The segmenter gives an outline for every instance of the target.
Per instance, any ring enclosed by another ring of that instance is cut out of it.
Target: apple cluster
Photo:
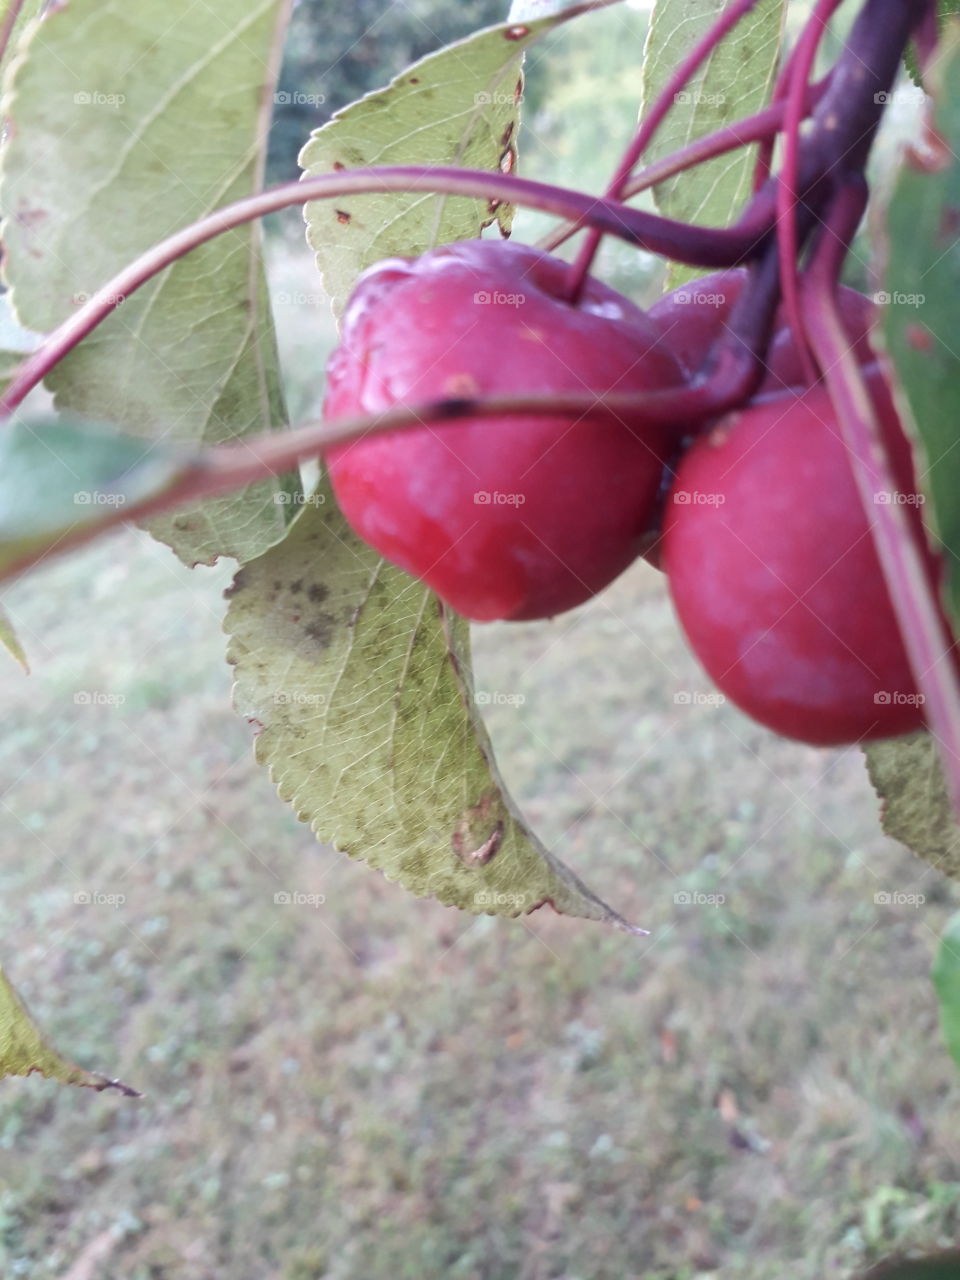
[[[517,395],[635,397],[638,412],[475,415],[362,437],[329,452],[329,472],[338,503],[355,532],[383,556],[429,585],[451,607],[474,621],[542,619],[577,606],[600,591],[642,554],[662,568],[686,639],[719,690],[748,714],[781,734],[814,744],[831,745],[895,736],[922,726],[923,711],[841,431],[825,385],[810,378],[789,326],[778,311],[768,345],[762,384],[744,405],[703,425],[657,420],[639,409],[644,395],[690,384],[728,320],[747,274],[732,268],[668,293],[648,313],[592,277],[571,304],[568,263],[528,245],[478,239],[445,246],[414,260],[390,259],[365,272],[347,306],[339,345],[329,365],[325,413],[329,421],[440,402],[461,407],[481,398]],[[895,495],[921,527],[912,453],[869,338],[873,306],[863,294],[841,289],[840,311],[882,426],[899,487]],[[934,583],[941,568],[928,550],[926,568]]]

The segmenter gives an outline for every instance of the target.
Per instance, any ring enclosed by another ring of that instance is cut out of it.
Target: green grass
[[[877,1259],[896,1245],[949,1243],[960,1233],[960,1087],[939,1037],[927,966],[956,891],[881,834],[859,756],[780,743],[726,707],[675,703],[676,692],[708,690],[678,640],[659,576],[637,567],[591,606],[554,623],[477,630],[478,686],[524,695],[524,704],[492,706],[489,724],[522,807],[556,850],[622,911],[653,931],[644,941],[540,912],[519,923],[471,919],[414,898],[309,838],[252,764],[249,727],[232,715],[219,624],[226,570],[185,572],[165,550],[130,532],[15,584],[6,598],[36,666],[30,680],[5,669],[0,920],[4,962],[44,1026],[75,1059],[143,1088],[143,1102],[67,1090],[35,1078],[0,1083],[0,1274],[54,1280],[95,1247],[104,1252],[90,1273],[105,1280],[420,1277],[730,1277],[820,1280]],[[875,907],[879,888],[925,893],[919,910]],[[279,889],[324,894],[321,909],[275,906]],[[81,889],[125,895],[120,908],[73,905]],[[725,895],[721,906],[677,905],[679,893]],[[81,689],[125,698],[119,705],[74,703]]]

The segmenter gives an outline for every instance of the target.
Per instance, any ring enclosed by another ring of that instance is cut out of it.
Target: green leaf
[[[0,604],[0,642],[9,653],[20,665],[25,673],[29,674],[29,664],[23,647],[16,633],[12,622],[4,607]]]
[[[952,1250],[917,1258],[888,1261],[862,1275],[858,1280],[960,1280],[960,1251]]]
[[[960,913],[956,913],[948,923],[940,942],[932,973],[934,984],[940,1004],[941,1020],[944,1038],[950,1053],[956,1064],[960,1067]]]
[[[26,420],[17,418],[0,430],[0,575],[38,558],[67,540],[72,532],[116,515],[117,511],[162,492],[191,466],[193,459],[183,447],[171,444],[157,444],[76,419]]]
[[[0,1079],[9,1076],[27,1076],[35,1072],[62,1083],[88,1087],[100,1091],[110,1088],[116,1089],[128,1097],[141,1097],[137,1091],[122,1083],[84,1070],[68,1062],[43,1038],[18,994],[0,968]]]
[[[323,840],[368,863],[416,894],[477,914],[522,915],[549,901],[558,912],[623,925],[623,921],[548,853],[526,827],[502,787],[487,736],[475,708],[470,675],[467,623],[443,610],[437,598],[417,582],[381,560],[352,534],[326,490],[320,489],[290,529],[286,539],[237,574],[225,624],[230,640],[227,659],[236,667],[235,701],[239,712],[262,726],[256,741],[257,760],[269,769],[281,795]]]
[[[960,450],[957,446],[960,417],[960,358],[956,340],[960,275],[960,158],[960,24],[952,22],[943,35],[943,52],[936,62],[933,111],[935,127],[946,143],[935,170],[915,168],[908,157],[898,175],[886,216],[885,268],[883,278],[881,332],[900,384],[899,405],[904,424],[918,446],[917,471],[923,493],[928,499],[924,511],[926,522],[945,547],[945,603],[955,626],[960,622]]]
[[[673,105],[643,159],[656,160],[702,136],[762,109],[768,99],[777,67],[786,0],[761,0],[717,48]],[[660,211],[671,218],[723,227],[736,219],[749,195],[756,149],[753,145],[711,160],[656,186],[653,195]],[[656,99],[679,64],[725,9],[726,0],[656,0],[646,48],[643,71],[644,101],[647,107]],[[670,288],[703,274],[699,268],[673,266],[670,273]]]
[[[950,877],[960,880],[960,829],[954,819],[943,773],[932,738],[925,732],[870,744],[865,749],[869,777],[881,801],[881,823],[886,834],[902,843]]]
[[[6,271],[19,317],[29,327],[49,331],[133,258],[176,229],[260,187],[264,136],[289,0],[210,0],[172,10],[166,0],[70,0],[33,28],[28,57],[16,63],[1,110],[14,124],[3,154],[0,204],[9,212],[3,231]],[[91,419],[114,421],[149,439],[213,444],[286,425],[273,328],[261,259],[261,228],[252,223],[197,249],[132,295],[54,371],[49,380],[59,406]],[[272,481],[158,519],[150,528],[187,563],[213,563],[220,554],[249,559],[282,536],[289,507],[277,501],[286,486]]]
[[[452,165],[477,169],[513,171],[516,163],[523,53],[534,41],[563,22],[601,4],[550,4],[548,15],[518,24],[516,20],[483,31],[412,64],[387,87],[368,95],[337,114],[311,137],[299,159],[307,177],[376,165]],[[361,270],[388,256],[416,256],[436,245],[475,237],[496,220],[503,234],[509,233],[514,207],[459,197],[400,192],[312,202],[306,206],[307,237],[338,315]]]

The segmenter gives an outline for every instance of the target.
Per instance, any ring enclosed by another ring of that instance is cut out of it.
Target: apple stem
[[[602,227],[605,231],[650,251],[707,267],[733,266],[759,253],[773,222],[773,202],[756,201],[736,226],[728,228],[696,227],[626,206],[615,201],[509,175],[449,167],[401,166],[342,171],[281,185],[223,207],[156,244],[114,276],[77,311],[48,335],[42,346],[21,364],[0,401],[0,418],[9,414],[24,398],[81,340],[90,334],[120,303],[161,271],[198,246],[245,223],[281,209],[319,199],[380,192],[414,191],[441,192],[486,200],[493,197]]]
[[[801,33],[790,60],[786,76],[783,156],[777,186],[777,231],[782,295],[787,323],[792,330],[805,381],[811,384],[817,380],[818,372],[812,358],[800,317],[798,270],[797,184],[800,152],[800,131],[809,81],[823,35],[831,18],[842,0],[818,0]]]
[[[693,390],[688,384],[643,394],[580,392],[546,396],[518,394],[486,398],[458,398],[395,407],[382,413],[306,424],[285,432],[269,431],[231,443],[184,451],[184,463],[175,480],[160,493],[125,507],[104,508],[102,518],[83,524],[58,537],[55,546],[35,548],[0,570],[0,578],[12,577],[54,554],[80,547],[120,524],[144,521],[176,507],[232,492],[263,480],[278,477],[303,462],[323,456],[327,450],[369,435],[432,425],[454,424],[465,419],[552,416],[575,420],[590,418],[629,422],[636,430],[671,423],[695,426],[700,415],[714,415],[743,398],[744,366],[742,360],[737,382],[728,377],[722,393],[720,378]]]
[[[623,199],[625,186],[640,158],[675,103],[676,97],[714,51],[722,40],[756,4],[758,0],[735,0],[692,48],[670,77],[644,117],[614,173],[606,192],[608,199]],[[567,299],[573,305],[577,305],[604,231],[592,228],[573,265]]]
[[[628,198],[647,190],[672,177],[707,160],[723,155],[768,137],[775,137],[782,127],[785,110],[783,104],[779,103],[713,133],[705,135],[633,174],[623,189],[623,199]],[[584,227],[582,221],[564,225],[537,241],[537,247],[551,253]],[[805,115],[809,114],[824,91],[828,82],[828,77],[818,84],[810,86]]]

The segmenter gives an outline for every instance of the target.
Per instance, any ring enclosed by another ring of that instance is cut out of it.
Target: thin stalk
[[[675,103],[676,97],[724,38],[756,4],[757,0],[733,0],[677,67],[644,117],[613,175],[606,192],[608,198],[619,199],[623,197],[624,187],[640,158]],[[569,300],[574,303],[578,301],[604,231],[595,228],[590,231],[572,267]]]
[[[478,399],[460,398],[397,407],[376,415],[353,416],[332,422],[310,423],[286,432],[268,432],[231,443],[201,449],[187,456],[178,477],[163,491],[129,507],[118,506],[105,510],[101,519],[72,529],[52,546],[32,551],[0,571],[0,578],[14,576],[49,556],[81,546],[122,523],[140,522],[177,507],[218,496],[288,472],[298,464],[324,455],[328,450],[371,435],[479,418],[555,416],[572,420],[612,418],[638,429],[652,425],[695,424],[700,417],[719,413],[744,396],[742,380],[727,386],[722,399],[717,396],[718,381],[696,390],[684,385],[643,395],[578,393],[558,395],[512,395]]]
[[[806,383],[813,383],[818,376],[803,330],[799,302],[798,263],[799,245],[797,219],[797,188],[800,160],[800,132],[810,76],[822,38],[830,19],[843,0],[819,0],[804,27],[790,60],[786,81],[783,156],[777,191],[777,227],[782,295],[786,321],[793,333]]]
[[[65,355],[143,284],[193,249],[238,226],[275,211],[312,200],[388,191],[417,191],[440,192],[484,199],[495,197],[602,227],[605,231],[640,246],[695,265],[722,267],[736,264],[752,256],[772,225],[772,203],[757,200],[737,226],[723,230],[693,227],[608,200],[510,175],[452,168],[386,167],[335,173],[286,184],[226,205],[157,244],[124,268],[46,338],[44,344],[21,365],[0,402],[0,418],[10,413]]]

